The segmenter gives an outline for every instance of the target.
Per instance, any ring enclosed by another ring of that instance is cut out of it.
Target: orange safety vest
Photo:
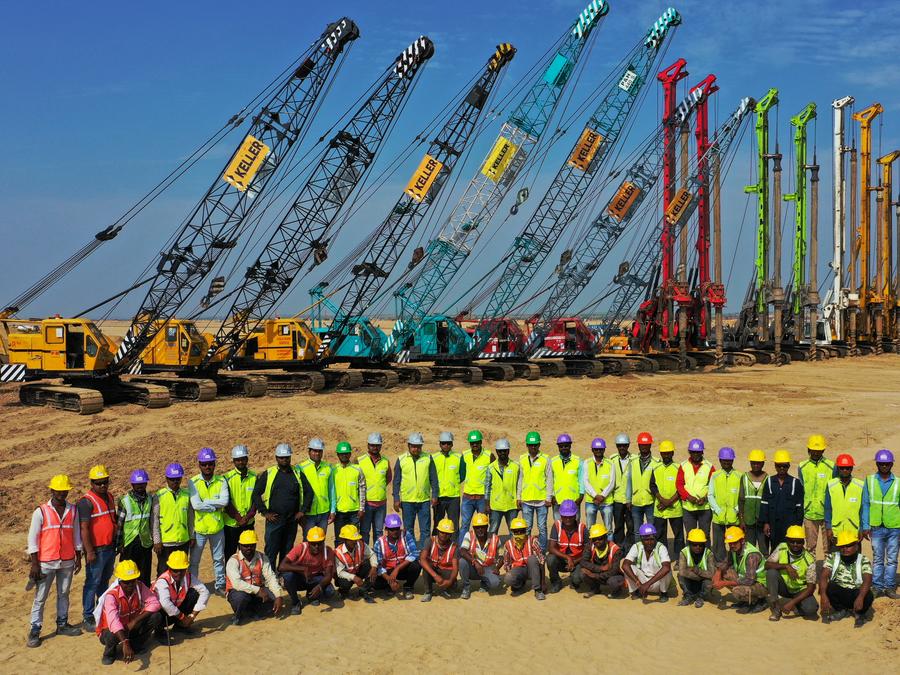
[[[493,566],[496,560],[499,543],[499,539],[498,535],[494,534],[488,536],[488,540],[485,557],[484,561],[479,561],[484,567]],[[476,551],[477,543],[477,539],[474,530],[470,530],[469,536],[470,538],[470,544],[469,551],[474,555]]]
[[[62,520],[54,507],[49,503],[40,505],[42,516],[42,524],[40,533],[38,557],[40,562],[49,562],[57,560],[73,560],[75,556],[74,531],[75,508],[67,504],[64,510]]]
[[[348,571],[355,574],[363,562],[365,545],[362,541],[357,541],[352,552],[347,549],[347,545],[343,543],[335,549],[335,555],[346,567]]]
[[[135,592],[130,598],[126,596],[123,589],[118,585],[108,591],[106,595],[111,595],[116,599],[120,621],[125,627],[136,616],[142,612],[145,603],[142,594],[141,585],[139,582],[135,588]],[[104,603],[99,622],[96,627],[96,632],[99,636],[105,628],[106,630],[110,626],[104,599]]]
[[[94,546],[108,546],[113,543],[116,525],[116,515],[113,506],[115,502],[111,494],[107,495],[109,502],[105,502],[91,490],[84,495],[92,503],[92,510],[89,523],[89,528]]]
[[[245,581],[254,586],[263,586],[262,567],[262,558],[258,556],[256,564],[251,568],[243,558],[237,558],[240,566],[240,578]],[[233,586],[229,577],[226,574],[226,592],[233,590]]]
[[[592,544],[591,558],[592,562],[601,566],[601,568],[605,571],[611,568],[615,556],[621,548],[613,542],[608,543],[606,561],[597,558],[596,548]]]
[[[392,570],[406,558],[407,554],[404,538],[402,533],[397,543],[396,551],[392,551],[388,541],[387,535],[383,535],[380,539],[383,556],[382,565],[387,570]]]
[[[581,556],[584,549],[584,543],[586,536],[586,526],[582,523],[578,523],[575,532],[570,535],[565,532],[561,521],[557,521],[558,543],[560,550],[564,553],[575,556]]]
[[[508,555],[507,558],[509,568],[516,568],[525,567],[527,563],[527,559],[532,555],[532,538],[528,537],[525,542],[525,546],[520,550],[515,547],[514,540],[511,538],[507,541],[505,547]]]
[[[191,586],[191,580],[190,573],[186,570],[182,580],[182,588],[177,588],[169,570],[167,570],[158,576],[158,579],[164,580],[167,584],[171,601],[178,608],[184,601]]]
[[[310,551],[308,542],[301,542],[299,555],[290,562],[305,567],[308,574],[312,574],[323,573],[327,565],[329,548],[323,545],[322,554],[318,557],[313,556]]]
[[[428,557],[432,564],[439,568],[448,570],[452,568],[452,562],[456,555],[457,545],[453,543],[445,549],[445,553],[442,553],[436,537],[431,543]]]

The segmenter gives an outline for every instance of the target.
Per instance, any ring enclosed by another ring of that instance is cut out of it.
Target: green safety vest
[[[224,474],[224,477],[229,487],[230,501],[239,514],[243,516],[247,514],[251,508],[252,504],[252,494],[256,483],[257,475],[255,472],[248,470],[246,478],[242,478],[240,473],[235,467]],[[237,522],[230,516],[224,512],[224,521],[226,526],[233,527],[237,527]]]
[[[810,566],[815,564],[815,558],[810,552],[804,549],[798,559],[794,560],[789,560],[790,552],[786,543],[781,543],[776,548],[778,554],[778,562],[781,564],[789,564],[797,571],[798,575],[796,580],[792,579],[784,570],[779,572],[787,588],[793,595],[805,589],[807,585],[806,578],[807,571]]]
[[[685,488],[688,493],[697,498],[707,497],[709,488],[709,479],[712,472],[712,466],[708,461],[703,460],[698,471],[694,472],[693,466],[689,460],[685,460],[681,465],[684,477]],[[683,509],[690,511],[710,510],[708,501],[701,505],[696,505],[687,501],[683,501]]]
[[[703,571],[708,571],[712,562],[712,554],[710,548],[705,546],[699,565],[695,565],[690,547],[687,546],[682,549],[682,553],[689,567],[698,566]]]
[[[742,477],[744,497],[742,508],[743,520],[744,524],[748,526],[757,524],[765,482],[767,475],[763,473],[763,479],[761,480],[758,488],[753,485],[749,473],[744,473]]]
[[[138,536],[143,547],[148,548],[152,546],[152,536],[150,522],[150,518],[152,506],[152,500],[149,494],[145,497],[143,507],[129,491],[120,498],[120,502],[125,511],[125,517],[123,530],[124,546],[129,546]]]
[[[653,470],[653,475],[659,495],[666,499],[668,499],[677,494],[676,480],[679,468],[678,464],[673,462],[666,466],[660,461]],[[683,507],[680,499],[676,500],[673,505],[665,509],[660,509],[658,503],[654,498],[654,516],[661,518],[679,518],[683,516]]]
[[[333,476],[335,489],[336,511],[342,513],[349,513],[361,511],[361,506],[359,498],[359,485],[364,476],[363,472],[358,466],[350,464],[344,466],[339,463],[333,467]]]
[[[551,469],[553,474],[554,484],[554,496],[558,504],[567,499],[577,500],[581,492],[579,481],[579,468],[581,463],[581,459],[574,455],[570,455],[570,460],[564,465],[560,456],[555,457],[551,463]]]
[[[859,551],[853,569],[854,578],[853,581],[854,585],[853,588],[859,588],[863,582],[863,574],[862,570],[863,556]],[[829,581],[833,581],[837,575],[840,567],[843,564],[841,559],[840,552],[836,552],[832,554],[830,559],[826,562],[826,566],[830,568],[832,571]]]
[[[598,495],[602,493],[609,485],[614,474],[615,470],[612,464],[608,459],[604,458],[598,466],[595,460],[589,460],[585,462],[587,475],[586,481],[591,485]],[[611,492],[602,502],[603,506],[612,502],[614,496]]]
[[[529,453],[525,453],[520,458],[520,466],[522,473],[523,486],[522,491],[522,502],[534,502],[539,501],[544,502],[547,498],[547,492],[546,469],[548,458],[544,453],[539,453],[532,463]]]
[[[833,479],[834,463],[827,459],[823,458],[817,464],[808,459],[799,464],[799,473],[804,486],[804,517],[810,520],[823,520],[825,496],[828,484]]]
[[[632,457],[630,470],[632,486],[632,490],[631,503],[635,506],[647,506],[654,503],[654,499],[650,490],[650,485],[651,477],[656,467],[661,461],[652,457],[643,472],[640,466],[640,460],[639,456]]]
[[[484,495],[486,490],[486,479],[491,460],[489,455],[483,451],[476,459],[471,451],[467,451],[462,456],[466,470],[466,475],[465,482],[463,486],[463,493],[471,495]]]
[[[625,466],[623,470],[621,460],[618,454],[610,460],[613,466],[615,472],[616,482],[616,486],[613,491],[613,502],[622,504],[626,503],[627,486],[630,479],[630,469],[631,455],[626,459]]]
[[[368,454],[359,459],[357,463],[362,471],[366,481],[367,495],[366,497],[368,502],[380,502],[387,500],[387,474],[390,466],[388,460],[381,456],[376,465]]]
[[[190,503],[189,491],[185,488],[181,488],[174,495],[169,488],[163,488],[156,492],[159,504],[159,515],[161,539],[163,544],[181,544],[189,541],[188,514]]]
[[[195,518],[194,527],[196,533],[206,535],[216,534],[224,529],[224,514],[222,508],[211,512],[194,511]],[[199,473],[191,479],[201,499],[206,500],[219,496],[226,483],[224,478],[220,475],[214,475],[209,486]]]
[[[757,547],[750,543],[745,541],[744,548],[739,560],[734,552],[730,552],[732,560],[732,565],[742,579],[747,576],[747,558],[750,554],[755,553],[760,555],[760,562],[755,574],[756,582],[766,586],[765,558],[761,553]]]
[[[870,507],[869,512],[869,527],[881,526],[894,529],[900,528],[900,498],[900,480],[895,476],[886,496],[882,492],[881,482],[875,473],[868,477],[868,495]]]
[[[298,465],[298,467],[306,477],[313,491],[313,499],[309,515],[320,515],[329,512],[331,506],[330,502],[329,485],[332,475],[332,465],[322,460],[317,468],[311,460],[305,460]]]
[[[280,470],[277,465],[268,468],[265,473],[266,484],[262,496],[263,503],[266,509],[269,509],[271,493],[273,488],[275,475]],[[299,497],[298,512],[302,511],[304,500],[304,488],[298,467],[291,467],[291,471],[299,486]]]
[[[431,459],[435,466],[438,479],[438,488],[440,497],[459,497],[461,493],[459,471],[462,456],[458,453],[454,452],[450,452],[447,456],[440,452],[431,454]]]
[[[845,490],[839,479],[832,479],[828,485],[828,491],[831,503],[831,528],[835,537],[842,532],[851,532],[855,534],[859,531],[862,502],[863,482],[852,477]]]
[[[643,565],[645,550],[642,542],[639,541],[634,544],[637,548],[636,565],[639,567]],[[660,552],[662,544],[658,541],[653,548],[652,555],[655,561],[660,568],[662,565],[662,561]]]
[[[721,509],[720,513],[712,515],[712,522],[721,525],[734,525],[738,523],[738,508],[740,487],[743,473],[733,470],[726,474],[724,470],[719,470],[713,476],[716,503]]]
[[[502,512],[517,510],[517,488],[520,469],[519,465],[510,460],[505,467],[500,467],[499,460],[490,463],[491,481],[490,508],[495,511]]]
[[[399,463],[401,470],[400,497],[402,502],[422,503],[431,499],[430,471],[431,457],[422,453],[416,461],[408,452],[399,457]]]

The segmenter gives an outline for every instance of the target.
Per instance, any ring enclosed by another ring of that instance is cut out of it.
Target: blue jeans
[[[461,520],[458,535],[458,543],[461,544],[464,536],[469,530],[473,516],[477,512],[484,513],[486,508],[486,501],[483,497],[479,499],[473,499],[461,497]]]
[[[489,534],[499,534],[500,525],[505,519],[508,531],[512,521],[518,514],[518,509],[507,511],[502,511],[492,510],[490,516]]]
[[[373,506],[366,504],[364,509],[361,528],[362,541],[374,546],[375,541],[383,535],[384,523],[386,516],[386,503],[379,506]]]
[[[206,535],[195,532],[196,544],[190,551],[190,573],[194,580],[200,579],[199,572],[199,566],[203,551],[208,542],[211,552],[215,577],[215,589],[225,590],[224,530]]]
[[[585,506],[585,524],[588,529],[597,521],[598,514],[599,512],[608,531],[608,540],[612,541],[614,531],[613,520],[613,503],[598,506],[592,501],[586,501]]]
[[[83,616],[92,619],[96,600],[108,589],[115,563],[116,551],[114,545],[100,549],[96,549],[96,562],[85,565],[85,579],[82,596]]]
[[[319,527],[323,529],[327,535],[329,514],[327,511],[326,513],[315,515],[306,514],[304,522],[304,534],[303,538],[305,541],[305,535],[314,527]]]
[[[639,541],[639,537],[638,533],[640,526],[646,522],[647,523],[654,524],[653,504],[643,506],[639,506],[632,504],[631,511],[635,541]]]
[[[401,507],[404,529],[415,537],[415,531],[414,527],[417,517],[419,526],[419,537],[417,540],[417,545],[420,549],[425,546],[425,542],[431,535],[431,515],[430,500],[422,502],[401,502]]]
[[[546,550],[548,540],[547,527],[548,508],[546,505],[538,506],[532,506],[523,502],[522,507],[522,515],[528,527],[529,535],[536,516],[537,522],[538,538],[539,544],[542,550]]]
[[[880,590],[893,590],[896,586],[896,574],[898,562],[898,549],[900,549],[900,529],[877,526],[871,529],[871,540],[873,551],[872,567],[873,571],[873,587]]]

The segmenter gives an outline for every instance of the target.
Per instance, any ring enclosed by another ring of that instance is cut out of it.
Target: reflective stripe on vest
[[[313,500],[310,509],[309,515],[320,515],[330,511],[330,506],[329,484],[332,474],[332,466],[328,463],[324,461],[320,462],[317,469],[315,465],[311,460],[305,460],[299,464],[299,468],[306,477],[313,491]]]
[[[740,486],[743,475],[741,472],[733,470],[727,473],[723,470],[716,472],[713,476],[715,491],[715,498],[717,505],[721,510],[719,514],[712,514],[712,522],[718,524],[732,525],[738,523],[738,507]]]
[[[532,539],[529,535],[526,539],[524,547],[520,550],[515,547],[514,540],[511,538],[507,541],[505,546],[507,554],[507,565],[510,569],[525,567],[527,564],[527,560],[532,554]]]
[[[343,513],[358,512],[361,508],[359,496],[359,489],[360,481],[363,477],[363,472],[359,467],[348,463],[346,466],[339,464],[333,467],[333,477],[335,489],[336,511]]]
[[[735,553],[731,551],[732,565],[738,573],[739,577],[744,578],[748,577],[746,568],[748,556],[755,553],[760,555],[760,562],[754,576],[757,583],[764,585],[766,584],[765,557],[761,553],[754,545],[745,541],[744,548],[739,561]]]
[[[790,552],[786,543],[781,543],[775,549],[779,553],[778,562],[783,565],[790,564],[797,572],[797,579],[791,579],[790,575],[784,571],[779,571],[786,587],[791,593],[795,594],[805,589],[807,585],[806,578],[807,571],[810,566],[815,564],[815,558],[809,552],[804,549],[798,558],[793,560],[790,559]]]
[[[42,520],[38,549],[38,557],[40,562],[49,562],[59,560],[67,561],[75,559],[74,524],[76,508],[66,502],[62,518],[53,506],[49,503],[40,505]]]
[[[598,466],[595,460],[590,460],[586,461],[587,481],[599,496],[608,487],[612,479],[614,469],[611,462],[604,458]],[[611,492],[601,503],[605,505],[611,503],[613,498]]]
[[[743,521],[745,525],[753,525],[757,523],[766,477],[764,473],[762,478],[759,482],[759,486],[755,487],[751,481],[749,473],[745,473],[742,478],[743,484],[744,499],[742,509]]]
[[[277,465],[267,469],[265,476],[266,483],[263,491],[262,498],[263,503],[266,509],[269,509],[271,494],[274,484],[275,475],[280,470]],[[304,488],[299,469],[292,466],[290,471],[298,484],[299,490],[299,495],[298,512],[302,511],[304,500]]]
[[[354,551],[348,551],[346,541],[334,549],[335,557],[341,561],[346,567],[348,572],[355,574],[361,565],[364,559],[365,545],[362,540],[354,542]]]
[[[112,494],[108,493],[106,502],[92,491],[85,493],[85,498],[91,502],[92,508],[89,523],[89,529],[93,545],[98,547],[113,545],[116,523],[116,518]]]
[[[603,571],[609,570],[615,558],[616,554],[620,551],[620,547],[613,542],[605,539],[601,539],[604,543],[606,547],[606,552],[604,556],[598,556],[597,548],[592,545],[591,558],[592,562],[600,566]]]
[[[438,489],[440,497],[459,497],[461,493],[460,488],[460,463],[462,460],[460,453],[451,452],[445,456],[442,452],[432,453],[431,458],[435,466],[438,479]]]
[[[570,534],[565,531],[561,521],[556,522],[558,538],[558,546],[561,552],[578,557],[582,555],[586,538],[586,527],[583,522],[578,522],[574,532]]]
[[[177,498],[169,488],[162,488],[157,493],[159,504],[159,515],[161,539],[163,544],[180,544],[189,541],[188,510],[190,501],[188,489],[182,488],[178,489]]]
[[[135,591],[129,599],[124,592],[121,586],[117,585],[107,591],[107,595],[112,595],[116,600],[118,607],[119,620],[125,627],[136,616],[143,610],[144,604],[140,582],[135,585]],[[104,599],[104,604],[101,611],[100,620],[97,624],[96,629],[97,636],[103,633],[101,632],[110,626]]]
[[[259,587],[263,587],[262,564],[262,560],[261,556],[256,556],[256,562],[252,568],[248,565],[245,559],[238,556],[241,554],[234,554],[239,564],[240,574],[240,578],[251,585]],[[234,588],[229,577],[226,574],[226,593]]]
[[[398,458],[401,471],[400,497],[402,502],[422,503],[431,499],[430,472],[431,457],[423,454],[415,461],[409,453],[405,453]]]
[[[857,533],[860,526],[860,518],[862,502],[863,483],[857,479],[852,478],[845,488],[839,479],[833,479],[828,485],[831,507],[831,528],[835,536],[841,532],[848,532]]]
[[[366,480],[366,497],[368,502],[381,502],[386,500],[387,496],[387,475],[389,467],[389,462],[385,458],[381,457],[377,464],[373,463],[370,456],[366,455],[358,460],[358,464],[361,469]]]
[[[862,554],[858,552],[854,567],[854,588],[860,587],[863,583],[862,564]],[[828,565],[832,571],[829,581],[833,581],[837,575],[839,567],[842,564],[840,554],[839,552],[833,553]]]
[[[681,465],[683,471],[685,488],[688,493],[697,498],[702,498],[707,497],[709,488],[708,486],[710,475],[712,472],[712,465],[704,459],[696,473],[694,467],[689,460],[685,460]],[[690,511],[709,510],[710,508],[708,502],[698,505],[685,501],[683,501],[683,508]]]
[[[499,465],[499,459],[490,464],[491,480],[490,508],[495,511],[504,512],[517,510],[517,491],[520,469],[519,465],[510,460],[504,468]]]
[[[136,538],[140,537],[141,545],[148,548],[152,545],[152,538],[150,520],[152,505],[151,496],[147,495],[143,501],[143,505],[129,492],[122,497],[122,505],[125,511],[123,530],[124,547],[130,545]]]
[[[658,493],[663,499],[668,499],[677,494],[677,474],[680,467],[672,461],[668,466],[660,462],[653,470],[653,475]],[[683,506],[679,497],[671,506],[664,509],[660,509],[658,501],[654,498],[654,516],[662,518],[678,518],[683,516]]]
[[[548,499],[547,490],[546,469],[548,458],[545,454],[540,453],[532,460],[530,455],[526,453],[520,457],[520,468],[522,472],[523,483],[521,499],[525,502],[544,501]]]
[[[799,464],[798,471],[802,479],[804,487],[804,517],[811,520],[823,520],[825,496],[828,484],[833,479],[834,463],[827,459],[822,458],[817,464],[808,458]]]
[[[870,507],[869,512],[869,527],[876,527],[881,526],[894,529],[900,528],[900,504],[898,504],[898,493],[900,493],[900,481],[895,476],[886,496],[882,492],[882,484],[876,473],[868,476],[868,495]]]
[[[175,582],[171,575],[171,570],[167,570],[158,576],[158,580],[160,579],[164,580],[168,587],[169,595],[171,602],[177,608],[183,603],[191,586],[191,579],[189,571],[185,570],[182,580],[181,587],[176,586]]]
[[[632,492],[631,503],[635,506],[647,506],[654,502],[650,489],[650,480],[654,470],[660,461],[651,457],[646,467],[643,471],[641,469],[639,456],[632,457],[630,470],[631,478]]]
[[[637,558],[636,563],[638,567],[642,566],[644,561],[645,549],[642,543],[637,544]],[[659,552],[661,545],[658,541],[653,548],[652,555],[658,567],[662,566],[661,556]]]
[[[446,570],[451,569],[453,560],[456,554],[457,546],[455,543],[451,543],[447,548],[442,551],[439,545],[436,536],[432,541],[429,552],[428,558],[435,567]]]
[[[250,511],[252,504],[252,494],[256,483],[257,473],[248,470],[246,478],[242,477],[239,471],[235,467],[224,474],[224,478],[229,488],[229,498],[231,504],[242,517]],[[238,522],[226,513],[223,514],[225,526],[236,527]]]
[[[681,552],[685,557],[685,559],[689,567],[699,567],[700,570],[704,571],[708,571],[709,569],[712,554],[710,549],[705,546],[699,565],[694,561],[692,553],[689,546],[686,546]]]
[[[570,455],[569,461],[564,464],[562,458],[558,456],[553,459],[551,463],[551,468],[553,473],[554,487],[553,493],[559,505],[566,499],[577,500],[580,494],[579,475],[579,468],[581,463],[581,459],[574,455]]]
[[[471,495],[484,495],[486,488],[486,477],[491,460],[488,454],[482,451],[476,459],[472,451],[468,451],[462,456],[466,469],[466,475],[465,482],[463,486],[463,493]]]
[[[224,526],[223,509],[218,508],[214,511],[208,512],[195,511],[194,528],[198,534],[208,535],[215,534],[223,530]],[[220,496],[222,489],[226,484],[222,476],[214,475],[209,486],[200,474],[191,479],[200,498],[205,501]]]
[[[497,553],[499,546],[499,537],[495,534],[488,534],[486,547],[482,547],[478,541],[473,528],[469,533],[469,551],[475,561],[486,567],[493,566],[497,558]]]
[[[392,570],[407,557],[407,552],[405,544],[405,538],[402,532],[396,544],[396,550],[393,550],[389,542],[387,535],[383,535],[380,539],[381,544],[382,558],[381,565],[387,570]]]
[[[628,481],[630,481],[630,469],[631,455],[627,456],[623,465],[622,458],[618,455],[611,461],[612,463],[616,478],[616,486],[613,491],[613,499],[615,503],[620,503],[624,504],[626,500]]]

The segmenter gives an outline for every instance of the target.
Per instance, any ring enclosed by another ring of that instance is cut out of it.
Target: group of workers
[[[681,605],[701,606],[716,594],[720,608],[748,614],[770,609],[770,621],[799,614],[829,622],[853,615],[857,627],[871,618],[871,603],[879,594],[897,600],[895,577],[900,536],[900,487],[892,472],[893,454],[885,449],[875,453],[876,472],[861,480],[853,476],[854,460],[848,453],[825,459],[826,442],[820,434],[810,437],[796,477],[790,475],[791,457],[785,449],[774,452],[774,474],[766,473],[763,450],[749,452],[749,472],[734,470],[735,450],[725,447],[718,450],[718,468],[706,459],[703,440],[691,439],[686,460],[676,464],[674,443],[663,439],[654,458],[652,436],[644,431],[637,438],[638,454],[632,454],[627,434],[615,437],[616,455],[607,459],[604,438],[592,439],[590,460],[572,454],[572,436],[560,434],[553,458],[541,451],[541,436],[533,430],[524,437],[527,451],[514,462],[507,438],[496,440],[492,455],[484,451],[481,431],[467,433],[468,451],[455,452],[453,433],[441,432],[438,452],[424,453],[424,436],[413,432],[393,466],[382,455],[382,435],[369,434],[366,453],[353,462],[350,443],[337,443],[335,464],[324,461],[325,443],[317,437],[308,442],[308,458],[296,464],[290,443],[277,444],[274,464],[260,474],[249,469],[249,448],[240,444],[231,449],[232,468],[219,474],[217,453],[205,447],[197,455],[199,472],[183,485],[185,470],[178,462],[165,467],[165,485],[151,494],[147,472],[136,468],[130,475],[131,490],[115,499],[109,490],[110,474],[102,464],[89,469],[90,489],[74,505],[66,500],[73,487],[65,474],[50,480],[50,501],[34,510],[28,537],[29,585],[36,587],[27,646],[40,645],[44,607],[55,579],[57,590],[57,635],[79,635],[82,631],[68,622],[69,589],[85,558],[82,628],[95,631],[104,647],[103,663],[132,659],[153,634],[162,644],[171,644],[173,631],[188,631],[211,594],[197,575],[204,550],[209,547],[214,576],[212,590],[231,604],[234,622],[281,613],[286,591],[293,615],[338,593],[371,602],[379,589],[409,600],[418,577],[423,576],[425,603],[436,593],[446,597],[459,583],[462,600],[474,589],[532,591],[539,601],[563,588],[563,576],[585,595],[667,600],[681,587]],[[265,520],[264,548],[258,551],[256,515]],[[872,562],[859,550],[862,538],[872,541]],[[334,529],[334,548],[325,544],[329,525]],[[826,559],[815,560],[820,536]],[[153,552],[157,557],[156,578],[151,584]],[[500,539],[500,525],[505,521],[510,535]],[[395,513],[387,513],[389,490]]]

